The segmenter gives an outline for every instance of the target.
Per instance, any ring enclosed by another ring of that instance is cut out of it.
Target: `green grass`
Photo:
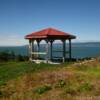
[[[89,74],[90,76],[94,76],[100,79],[100,65],[92,66],[93,65],[89,66],[84,65],[86,66],[82,65],[75,68],[76,73],[77,72],[81,72]]]
[[[71,64],[73,63],[64,63],[60,65],[55,65],[40,63],[42,64],[37,64],[30,62],[7,62],[5,63],[0,63],[0,85],[4,84],[9,80],[16,78],[19,76],[23,75],[27,73],[39,71],[44,70],[55,70],[59,69],[60,71],[60,68],[65,67],[66,67]],[[96,75],[99,79],[100,77],[100,69],[99,65],[98,67],[89,67],[91,68],[84,66],[80,66],[75,68],[70,68],[76,70],[75,72],[82,72],[91,74]]]
[[[17,96],[20,100],[20,95],[22,95],[22,96],[27,94],[28,96],[28,97],[32,98],[31,96],[37,100],[45,100],[40,98],[48,97],[53,95],[57,95],[59,98],[65,97],[66,99],[67,97],[67,95],[74,96],[80,95],[84,96],[88,95],[92,96],[93,95],[100,95],[100,84],[99,86],[100,80],[100,68],[99,61],[97,65],[93,64],[94,63],[88,64],[89,63],[81,65],[79,63],[76,67],[73,63],[65,63],[57,65],[46,64],[42,63],[41,64],[37,64],[30,62],[8,62],[6,63],[0,63],[0,97],[3,97],[10,96],[14,97],[13,93],[17,94]],[[11,80],[14,82],[9,82],[9,80]],[[20,93],[18,92],[21,91]],[[60,93],[62,94],[57,94]],[[63,96],[61,97],[58,96]],[[7,100],[9,100],[8,98]],[[22,100],[24,100],[23,98]],[[51,100],[50,98],[49,100]],[[66,100],[65,98],[64,100]],[[7,83],[8,82],[10,83]],[[20,87],[21,86],[23,87]],[[59,91],[61,92],[58,92]],[[20,94],[21,93],[23,94]],[[37,99],[38,98],[40,99]]]
[[[53,65],[41,63],[42,64],[37,64],[30,62],[7,62],[5,63],[0,63],[0,85],[4,84],[9,80],[13,79],[19,76],[23,75],[27,73],[39,71],[47,69],[48,70],[54,69],[53,70],[55,69],[56,71],[56,69],[61,67],[61,65]]]
[[[0,67],[0,85],[5,84],[5,82],[11,79],[15,78],[28,72],[34,70],[34,68],[32,67],[34,64],[26,62],[7,62],[9,63],[1,64]]]

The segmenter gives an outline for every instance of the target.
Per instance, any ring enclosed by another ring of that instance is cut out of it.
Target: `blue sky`
[[[50,27],[51,27],[67,32],[69,32],[77,36],[77,39],[72,42],[96,41],[100,41],[100,0],[0,0],[0,45],[23,45],[28,43],[28,41],[24,39],[24,36],[29,33],[43,29]]]

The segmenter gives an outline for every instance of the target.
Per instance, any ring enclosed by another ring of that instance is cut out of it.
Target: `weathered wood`
[[[49,56],[48,58],[49,48],[49,42],[50,41],[46,40],[47,44],[46,45],[46,53],[47,53],[46,57],[46,61],[48,64]]]
[[[50,59],[52,62],[52,51],[53,41],[50,41]]]
[[[41,40],[45,40],[47,42],[46,47],[46,59],[48,63],[49,55],[48,57],[49,50],[49,46],[48,42],[50,42],[50,59],[52,60],[53,53],[52,55],[53,50],[52,49],[53,41],[58,40],[62,40],[63,44],[62,56],[63,62],[65,62],[66,56],[66,48],[65,44],[66,46],[65,41],[68,40],[69,40],[69,59],[71,59],[71,39],[75,39],[77,37],[68,33],[62,32],[58,30],[58,32],[56,29],[48,28],[49,29],[45,29],[37,32],[33,32],[36,34],[32,34],[34,33],[25,36],[25,38],[29,40],[30,41],[29,44],[29,49],[30,59],[32,59],[32,51],[34,52],[35,51],[30,49],[34,48],[34,45],[33,47],[34,43],[32,46],[31,44],[31,40],[36,40],[37,42],[37,48],[36,48],[38,53],[35,53],[38,55],[36,55],[39,59],[39,44]],[[61,51],[57,51],[55,52],[59,52]],[[34,57],[34,54],[33,55]]]
[[[33,56],[32,52],[34,52],[34,40],[32,40],[32,44],[31,45],[32,47],[31,48],[32,59],[34,59],[34,54]]]
[[[30,40],[29,43],[29,56],[30,54],[29,59],[31,62],[32,60],[32,40]]]
[[[71,61],[71,39],[69,39],[69,58]]]
[[[66,51],[65,42],[67,41],[63,40],[62,39],[63,45],[63,64],[65,61],[66,55]]]
[[[69,49],[70,50],[66,51],[66,40],[65,39],[63,40],[62,41],[63,46],[62,44],[63,47],[62,50],[52,50],[53,46],[53,42],[54,40],[45,39],[46,43],[46,52],[40,52],[39,48],[40,50],[40,41],[39,40],[35,40],[37,41],[37,49],[35,53],[34,50],[34,40],[31,40],[30,38],[29,43],[29,54],[30,54],[29,58],[31,62],[34,58],[35,60],[35,55],[37,59],[38,58],[39,60],[39,55],[46,55],[46,61],[48,64],[49,60],[49,45],[50,45],[50,59],[52,62],[53,56],[52,52],[62,52],[62,57],[63,55],[62,60],[64,63],[66,59],[66,53],[69,53],[69,58],[71,61],[71,39],[69,39]],[[49,43],[50,43],[50,44],[49,44]]]
[[[44,52],[32,52],[32,54],[36,54],[37,56],[37,54],[42,55],[46,55],[48,53]]]
[[[40,42],[41,41],[37,40],[37,52],[39,52],[40,46]],[[39,54],[37,54],[37,59],[39,59]]]

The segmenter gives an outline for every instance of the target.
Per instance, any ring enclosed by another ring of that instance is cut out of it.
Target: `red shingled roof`
[[[44,39],[49,38],[60,39],[64,38],[62,39],[75,39],[76,37],[75,36],[68,33],[64,32],[51,28],[49,28],[36,32],[34,32],[30,34],[25,36],[26,39]]]

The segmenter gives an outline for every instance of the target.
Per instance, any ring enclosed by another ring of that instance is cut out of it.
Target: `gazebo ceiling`
[[[46,28],[48,29],[44,29],[37,32],[34,32],[25,36],[25,39],[74,39],[77,37],[75,36],[65,32],[60,31],[56,29],[50,28]]]

